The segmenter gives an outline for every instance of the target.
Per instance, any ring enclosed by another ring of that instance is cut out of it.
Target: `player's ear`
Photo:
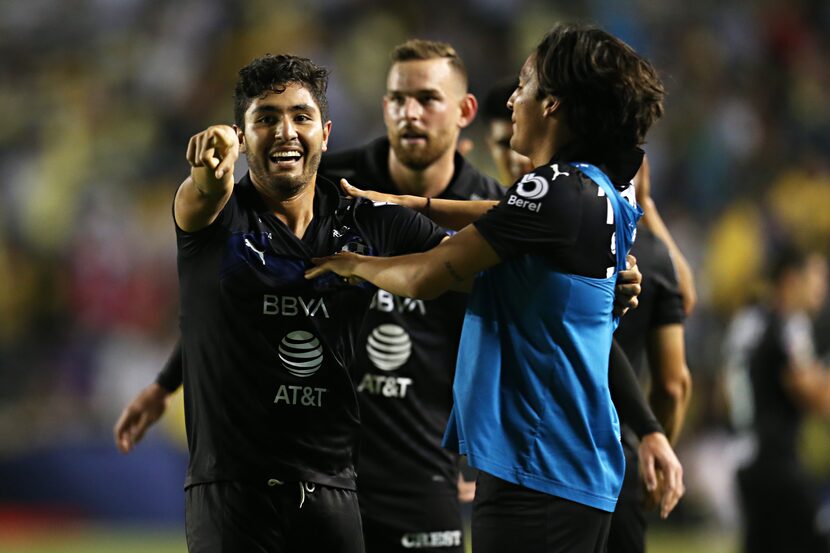
[[[476,97],[470,93],[466,93],[462,100],[460,105],[461,111],[461,116],[459,122],[460,128],[464,128],[471,124],[477,114],[478,104]]]
[[[327,145],[331,130],[332,126],[332,122],[330,120],[323,123],[323,129],[322,150],[323,152],[327,151]]]
[[[543,112],[545,117],[550,117],[554,116],[561,106],[561,100],[557,97],[551,95],[547,95],[543,101]]]
[[[239,153],[246,153],[246,144],[243,130],[239,128],[235,123],[233,126],[233,128],[236,133],[240,146]]]

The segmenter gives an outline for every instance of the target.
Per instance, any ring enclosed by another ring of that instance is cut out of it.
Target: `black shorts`
[[[342,553],[364,553],[364,548],[357,496],[354,491],[324,486],[308,482],[273,482],[260,486],[235,482],[221,482],[195,485],[186,489],[186,537],[189,553],[290,552],[298,551]]]
[[[366,553],[390,553],[401,552],[436,553],[463,553],[463,527],[459,502],[456,494],[432,495],[418,496],[383,493],[360,488],[359,493]]]
[[[623,484],[617,505],[612,517],[607,549],[607,553],[645,553],[645,536],[647,524],[644,508],[644,500],[643,485],[640,478],[637,453],[624,443],[624,448],[626,459],[626,469]]]
[[[526,553],[601,553],[605,551],[611,517],[611,513],[506,482],[482,471],[478,475],[475,499],[473,504],[472,545],[473,553],[501,553],[509,551],[518,551]]]

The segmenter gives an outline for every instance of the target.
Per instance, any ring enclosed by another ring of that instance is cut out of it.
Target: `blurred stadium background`
[[[687,496],[669,521],[652,523],[651,551],[737,551],[740,516],[733,488],[733,470],[748,453],[741,381],[728,370],[722,342],[727,324],[737,310],[763,293],[763,267],[771,248],[785,237],[828,253],[830,247],[830,4],[825,0],[584,1],[518,0],[399,1],[363,0],[252,1],[208,0],[5,0],[0,3],[0,401],[0,552],[184,551],[182,484],[186,460],[180,405],[129,457],[116,454],[110,430],[125,402],[155,377],[177,336],[177,298],[174,233],[170,214],[172,194],[188,170],[184,155],[188,137],[211,123],[232,121],[231,92],[238,68],[262,53],[290,52],[307,56],[333,69],[329,93],[334,128],[330,146],[335,152],[383,134],[380,105],[391,46],[411,37],[447,40],[459,50],[470,70],[472,91],[481,97],[495,80],[515,72],[542,33],[557,20],[592,21],[624,39],[656,63],[669,90],[666,116],[651,134],[648,145],[655,198],[673,234],[695,267],[701,302],[687,325],[688,358],[695,385],[692,409],[679,448],[687,473]],[[813,420],[803,438],[805,459],[822,482],[830,483],[830,433],[825,423]],[[483,126],[478,122],[464,134],[477,145],[469,156],[482,170],[495,172],[483,144]],[[830,335],[826,309],[822,337]]]

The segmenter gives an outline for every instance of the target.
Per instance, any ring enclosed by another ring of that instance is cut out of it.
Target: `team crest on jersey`
[[[361,242],[355,241],[350,241],[341,247],[341,251],[348,252],[356,253],[362,255],[366,255],[369,253],[369,249],[367,245]]]
[[[395,324],[382,324],[375,328],[368,337],[367,346],[368,357],[375,367],[384,371],[392,371],[398,369],[406,363],[411,355],[412,345],[411,339],[405,329]]]
[[[289,333],[282,338],[278,350],[278,355],[285,369],[294,376],[305,378],[312,376],[319,370],[323,361],[323,349],[319,339],[307,331],[298,330]]]

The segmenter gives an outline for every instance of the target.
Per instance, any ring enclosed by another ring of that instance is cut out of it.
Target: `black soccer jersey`
[[[466,294],[449,292],[434,300],[426,301],[399,297],[379,289],[372,301],[359,342],[353,372],[360,402],[362,425],[360,459],[358,473],[362,507],[370,506],[372,490],[410,495],[456,493],[457,457],[441,447],[441,440],[452,405],[452,386],[459,339],[467,298]],[[334,181],[346,177],[354,186],[397,194],[388,171],[389,141],[383,137],[362,148],[332,155],[324,155],[320,170]],[[449,185],[439,197],[449,199],[497,199],[504,193],[496,181],[479,173],[456,153],[454,175]]]
[[[768,310],[765,315],[765,330],[750,357],[750,374],[755,405],[754,425],[758,441],[756,463],[768,465],[796,463],[798,458],[797,445],[801,423],[804,417],[804,410],[795,403],[785,385],[786,375],[795,365],[812,363],[815,359],[815,349],[813,339],[813,327],[808,315],[801,313],[785,317]]]
[[[674,265],[666,244],[642,225],[638,229],[637,237],[630,253],[637,258],[637,264],[643,276],[638,307],[627,312],[621,319],[615,337],[624,350],[638,375],[642,378],[646,364],[646,338],[652,330],[660,326],[681,323],[686,319]]]
[[[235,186],[232,196],[213,225],[192,234],[177,228],[186,419],[190,460],[186,485],[224,480],[264,483],[270,479],[311,481],[338,487],[354,489],[353,457],[359,423],[357,399],[347,370],[353,359],[355,339],[375,288],[368,286],[348,286],[333,274],[309,281],[303,277],[311,258],[346,250],[372,255],[395,255],[426,250],[438,244],[445,234],[427,219],[400,207],[343,199],[334,184],[318,176],[313,218],[302,240],[296,237],[264,204],[247,175]]]

